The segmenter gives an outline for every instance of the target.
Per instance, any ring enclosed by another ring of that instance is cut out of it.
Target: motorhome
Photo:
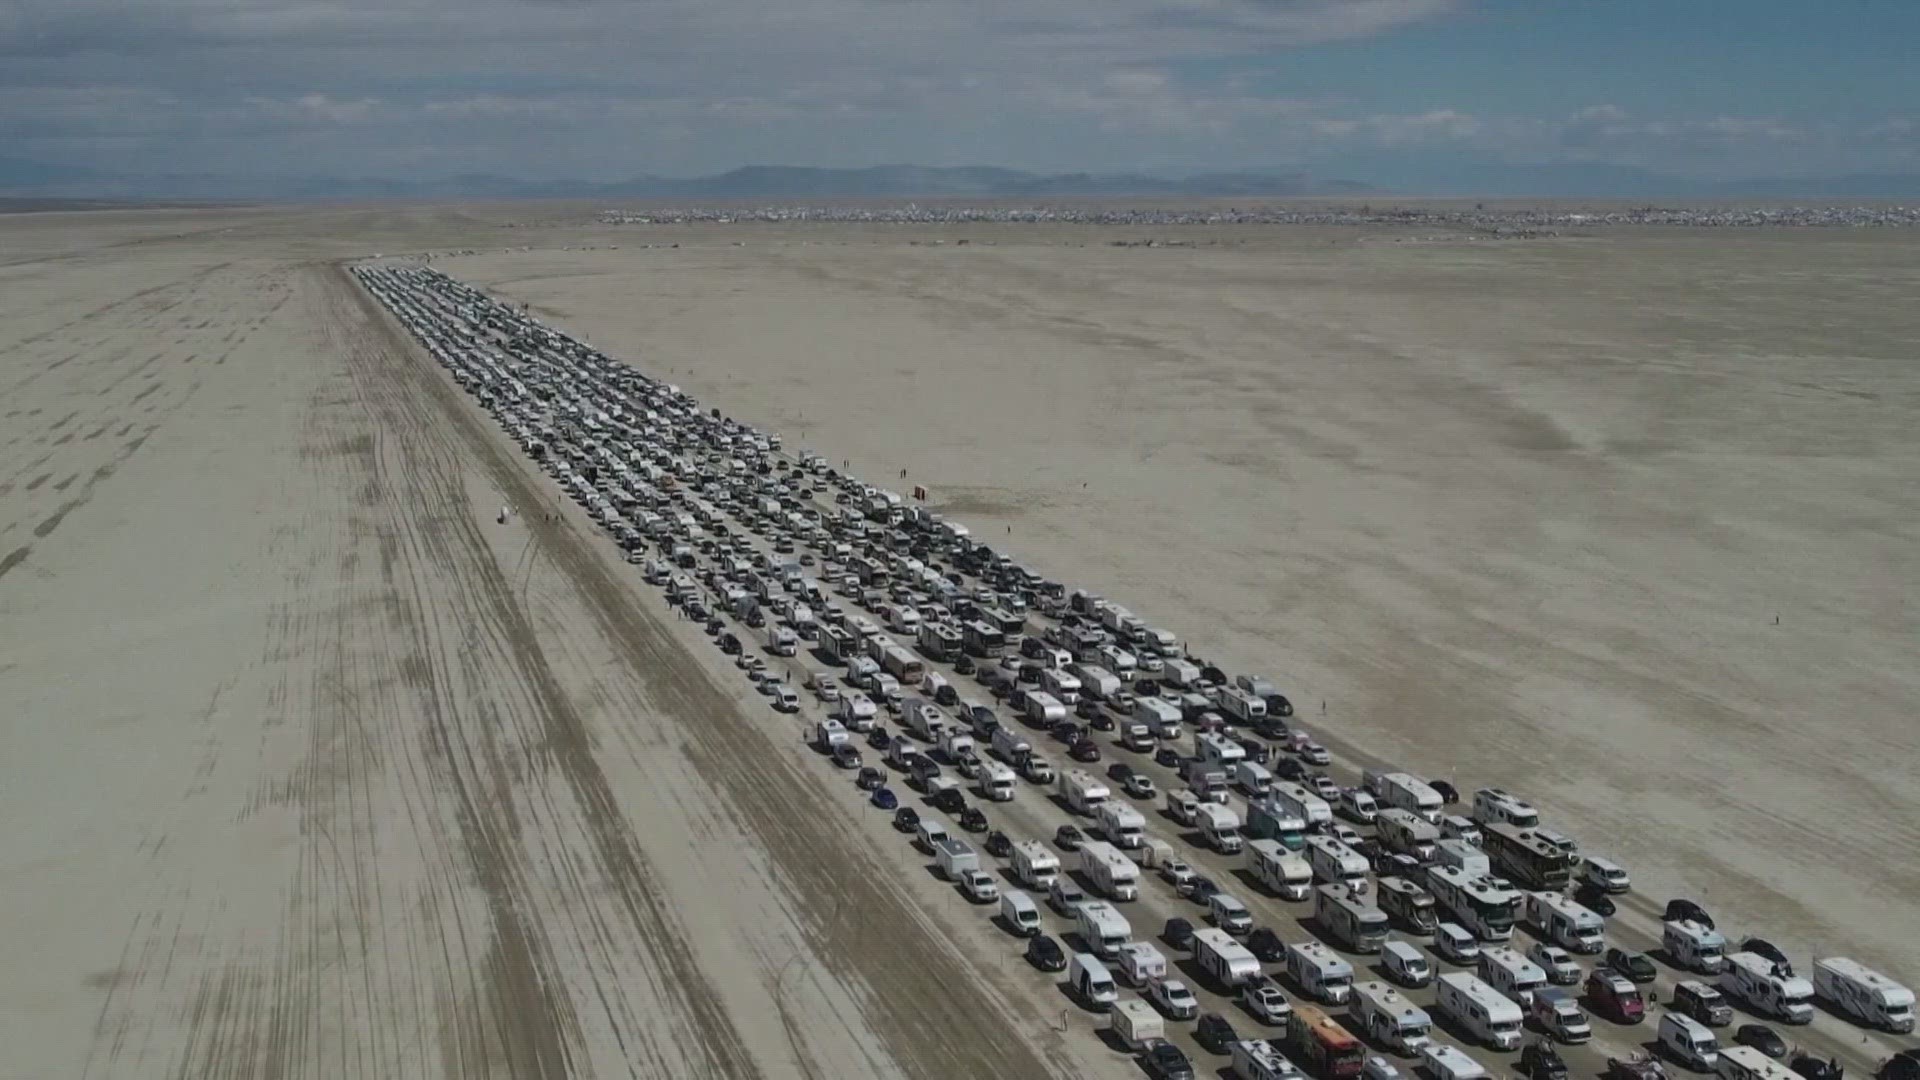
[[[1286,1057],[1272,1041],[1261,1039],[1235,1040],[1228,1048],[1232,1074],[1241,1080],[1303,1080],[1303,1075],[1299,1067]]]
[[[1717,1038],[1709,1028],[1690,1017],[1670,1011],[1662,1015],[1657,1032],[1657,1044],[1674,1060],[1693,1071],[1706,1072],[1715,1070],[1720,1050]]]
[[[1497,1050],[1512,1050],[1521,1043],[1524,1016],[1520,1006],[1475,975],[1464,972],[1450,972],[1437,978],[1437,1007],[1471,1035],[1475,1041]]]
[[[1151,942],[1128,942],[1120,951],[1116,965],[1124,982],[1137,988],[1152,980],[1166,978],[1169,971],[1169,965],[1165,956]]]
[[[784,657],[795,657],[798,651],[798,637],[794,630],[787,626],[769,621],[763,629],[763,641],[766,651],[772,655]]]
[[[1432,1041],[1432,1020],[1428,1013],[1392,986],[1375,979],[1354,984],[1349,1012],[1356,1024],[1376,1041],[1404,1056],[1416,1055],[1421,1047]]]
[[[1249,950],[1224,929],[1213,927],[1202,927],[1194,931],[1192,948],[1195,962],[1202,972],[1221,986],[1231,989],[1239,986],[1260,974],[1260,963]]]
[[[1307,860],[1274,839],[1257,839],[1248,843],[1248,871],[1257,883],[1282,898],[1295,901],[1307,899],[1312,887],[1313,875]]]
[[[1342,884],[1323,884],[1314,889],[1315,919],[1322,930],[1344,948],[1358,953],[1375,953],[1381,948],[1388,930],[1388,915]]]
[[[1140,868],[1112,844],[1100,841],[1086,841],[1079,851],[1081,872],[1095,893],[1116,901],[1131,901],[1138,897]]]
[[[1511,946],[1501,945],[1483,949],[1479,958],[1478,972],[1481,979],[1525,1008],[1531,1005],[1535,992],[1548,985],[1546,973],[1539,965]]]
[[[995,802],[1007,802],[1014,799],[1016,791],[1016,777],[1011,768],[997,762],[986,762],[981,767],[976,783],[980,795],[987,800]]]
[[[1605,924],[1599,916],[1584,906],[1557,893],[1541,891],[1528,894],[1525,907],[1527,920],[1543,939],[1577,954],[1592,955],[1600,953],[1605,947]]]
[[[1737,1045],[1721,1048],[1714,1069],[1720,1080],[1797,1080],[1800,1075],[1786,1065],[1771,1058],[1761,1051],[1750,1046]]]
[[[1468,870],[1471,876],[1483,876],[1492,874],[1491,860],[1477,844],[1458,837],[1447,837],[1435,842],[1433,860],[1436,865]]]
[[[1101,832],[1109,842],[1122,849],[1131,850],[1139,847],[1144,843],[1146,818],[1138,809],[1121,801],[1110,799],[1098,805],[1095,815]]]
[[[967,654],[984,659],[996,659],[1005,653],[1007,646],[1004,634],[998,629],[978,619],[965,623],[962,628],[962,645]]]
[[[1485,826],[1483,846],[1499,873],[1523,888],[1545,891],[1560,891],[1570,883],[1577,856],[1530,828],[1522,828],[1503,822],[1495,821]]]
[[[1842,1014],[1862,1024],[1895,1033],[1909,1033],[1915,1028],[1915,994],[1911,989],[1856,961],[1845,957],[1830,957],[1814,960],[1811,980],[1815,993]]]
[[[1353,979],[1353,969],[1351,964],[1325,945],[1316,941],[1291,943],[1287,947],[1287,971],[1294,983],[1311,999],[1330,1005],[1342,1005],[1349,996]]]
[[[1197,823],[1206,845],[1223,854],[1234,854],[1241,850],[1243,843],[1239,830],[1241,820],[1229,807],[1213,803],[1203,803],[1197,809]]]
[[[1499,788],[1488,787],[1479,789],[1474,792],[1471,816],[1473,821],[1484,827],[1497,823],[1510,825],[1518,829],[1530,829],[1539,826],[1539,816],[1537,810],[1516,796]]]
[[[1058,780],[1058,795],[1074,813],[1090,816],[1097,814],[1099,807],[1110,799],[1111,793],[1106,784],[1087,771],[1079,769],[1069,769],[1060,774]]]
[[[1481,941],[1498,942],[1510,939],[1523,901],[1523,894],[1501,878],[1463,868],[1436,866],[1428,869],[1427,884],[1438,908]]]
[[[1429,1080],[1485,1080],[1490,1074],[1485,1067],[1463,1051],[1448,1044],[1434,1042],[1420,1048],[1420,1068]]]
[[[1115,957],[1131,935],[1131,925],[1112,903],[1102,900],[1089,900],[1079,905],[1075,918],[1077,928],[1087,947],[1103,958]]]
[[[1726,966],[1718,975],[1720,990],[1752,1011],[1791,1024],[1807,1024],[1813,1019],[1812,999],[1814,990],[1809,979],[1777,971],[1775,962],[1755,952],[1742,951],[1728,954]]]
[[[1223,734],[1203,731],[1195,734],[1193,739],[1196,759],[1204,763],[1220,767],[1229,773],[1235,764],[1245,760],[1247,752],[1239,744]]]
[[[1310,835],[1306,841],[1307,857],[1316,881],[1343,885],[1357,894],[1363,894],[1368,890],[1367,877],[1369,867],[1366,859],[1343,842],[1330,836]]]
[[[1060,859],[1039,840],[1015,842],[1012,855],[1012,869],[1016,878],[1030,889],[1045,891],[1058,879],[1060,870]]]
[[[1322,798],[1298,783],[1276,780],[1272,785],[1270,799],[1283,813],[1300,819],[1308,829],[1312,829],[1330,826],[1333,820],[1332,807]]]
[[[1431,934],[1438,922],[1435,899],[1432,894],[1407,878],[1393,875],[1383,875],[1378,878],[1377,904],[1387,917],[1397,921],[1408,932],[1422,936]]]
[[[1375,824],[1378,838],[1387,850],[1406,854],[1423,864],[1434,861],[1440,836],[1438,827],[1414,811],[1398,807],[1390,807],[1376,813]]]
[[[1386,806],[1411,811],[1436,826],[1444,809],[1444,801],[1439,793],[1425,781],[1409,773],[1391,772],[1379,777],[1377,796]]]
[[[1245,833],[1254,838],[1275,840],[1289,850],[1300,853],[1306,849],[1306,822],[1281,807],[1270,797],[1260,800],[1249,800]]]
[[[1726,937],[1715,929],[1691,920],[1669,920],[1662,923],[1662,947],[1674,964],[1683,969],[1705,974],[1716,974],[1725,968],[1726,960]]]
[[[1099,958],[1090,953],[1081,952],[1071,955],[1068,972],[1068,984],[1083,1006],[1092,1011],[1101,1012],[1109,1011],[1118,999],[1118,991],[1112,976]]]

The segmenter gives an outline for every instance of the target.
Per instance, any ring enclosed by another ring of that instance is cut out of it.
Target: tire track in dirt
[[[940,931],[885,885],[892,877],[860,846],[810,810],[828,797],[817,779],[794,768],[655,616],[636,603],[624,603],[625,591],[587,540],[569,526],[528,519],[537,541],[573,581],[609,641],[618,644],[634,670],[644,671],[666,714],[680,718],[695,767],[760,840],[807,909],[800,923],[815,953],[836,975],[870,986],[873,1018],[894,1059],[915,1074],[929,1076],[1054,1076],[1074,1070],[1065,1061],[1044,1061],[1023,1040],[1007,1037],[1018,1025],[992,993],[986,977],[925,946]],[[506,455],[502,442],[444,374],[407,341],[402,332],[355,286],[370,319],[386,329],[397,366],[405,365],[421,396],[432,398],[509,501],[526,507],[544,504],[531,473]],[[841,902],[862,913],[857,933],[833,917]],[[618,807],[607,805],[605,815],[617,818]]]

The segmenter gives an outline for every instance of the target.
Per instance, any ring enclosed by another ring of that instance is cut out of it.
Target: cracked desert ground
[[[1339,756],[1524,793],[1556,825],[1634,872],[1630,916],[1682,894],[1804,956],[1843,952],[1920,982],[1920,237],[1895,231],[1637,231],[1506,242],[1349,229],[596,225],[593,207],[496,205],[128,211],[0,215],[0,815],[0,1073],[9,1077],[1124,1076],[1131,1067],[1041,978],[760,701],[341,270],[343,260],[432,250],[438,267],[877,482],[906,473],[954,517],[1051,575],[1117,599],[1232,668],[1272,674]],[[1151,236],[1194,246],[1115,247]]]

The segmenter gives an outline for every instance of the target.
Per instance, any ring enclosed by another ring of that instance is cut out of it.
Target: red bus
[[[1312,1005],[1301,1002],[1295,1004],[1288,1031],[1290,1048],[1296,1061],[1306,1071],[1325,1080],[1343,1080],[1360,1075],[1366,1055],[1366,1048],[1356,1037],[1325,1012]]]

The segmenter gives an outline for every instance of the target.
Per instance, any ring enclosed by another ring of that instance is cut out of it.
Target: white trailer
[[[1224,854],[1233,854],[1239,852],[1243,845],[1239,830],[1241,822],[1239,816],[1229,807],[1213,803],[1202,803],[1197,808],[1197,823],[1207,845]]]
[[[1557,893],[1540,891],[1528,894],[1525,908],[1527,920],[1544,939],[1577,954],[1592,955],[1600,953],[1605,947],[1605,925],[1601,917],[1584,906]]]
[[[1012,868],[1015,875],[1028,888],[1043,892],[1051,887],[1060,876],[1060,859],[1039,840],[1018,841],[1013,847]]]
[[[1461,869],[1468,872],[1469,877],[1485,876],[1492,873],[1491,858],[1477,845],[1461,838],[1450,837],[1439,840],[1434,846],[1434,861],[1439,866]]]
[[[1320,882],[1344,885],[1356,894],[1364,894],[1368,889],[1367,873],[1369,868],[1366,859],[1342,841],[1328,836],[1312,835],[1307,838],[1307,857],[1315,879]]]
[[[1146,724],[1155,737],[1165,740],[1178,739],[1182,733],[1181,725],[1183,718],[1180,709],[1159,697],[1145,696],[1136,698],[1133,713],[1133,720]]]
[[[813,729],[813,742],[823,749],[831,750],[850,741],[850,736],[844,725],[839,721],[830,717],[815,722]]]
[[[1719,988],[1730,997],[1743,1004],[1751,1011],[1792,1024],[1807,1024],[1813,1020],[1813,986],[1806,978],[1777,971],[1774,962],[1756,953],[1742,951],[1728,954],[1726,967],[1719,974]]]
[[[1041,684],[1045,691],[1052,695],[1065,705],[1072,706],[1078,704],[1082,690],[1082,684],[1078,678],[1062,669],[1049,667],[1041,672]]]
[[[1166,1038],[1165,1018],[1147,1002],[1138,998],[1125,998],[1113,1003],[1110,1023],[1115,1036],[1130,1050],[1138,1052],[1152,1042]]]
[[[1287,781],[1274,781],[1270,799],[1285,815],[1299,818],[1309,829],[1331,825],[1333,818],[1331,806],[1321,797],[1299,784]]]
[[[917,696],[911,696],[904,699],[901,706],[903,726],[922,739],[931,742],[936,742],[952,723],[941,708],[929,699]]]
[[[949,880],[957,881],[963,872],[979,870],[979,856],[965,841],[955,838],[947,838],[933,841],[936,862],[944,876]]]
[[[1012,728],[1004,724],[995,728],[992,735],[992,751],[1009,765],[1019,766],[1032,752],[1031,743]]]
[[[1099,701],[1110,701],[1124,688],[1119,678],[1097,665],[1085,663],[1075,663],[1067,669],[1080,679],[1082,691],[1087,696]]]
[[[1524,1015],[1519,1005],[1471,973],[1451,971],[1437,978],[1437,1007],[1468,1032],[1478,1042],[1497,1050],[1512,1050],[1521,1042]]]
[[[1101,958],[1113,958],[1130,939],[1131,925],[1112,903],[1100,900],[1090,900],[1080,904],[1076,914],[1076,926],[1087,947]]]
[[[1427,885],[1438,907],[1482,942],[1509,941],[1523,901],[1523,894],[1504,879],[1494,877],[1482,871],[1450,866],[1436,865],[1428,870]]]
[[[1254,724],[1268,716],[1267,704],[1263,698],[1236,687],[1226,687],[1219,693],[1218,703],[1224,712],[1243,724]]]
[[[1116,800],[1109,799],[1098,806],[1096,814],[1100,829],[1109,842],[1120,848],[1130,850],[1140,847],[1144,843],[1146,820],[1144,814],[1132,806]]]
[[[939,747],[945,759],[950,763],[957,763],[964,754],[975,753],[975,738],[963,728],[957,725],[946,725],[938,740]]]
[[[1058,775],[1057,790],[1063,801],[1076,813],[1091,816],[1096,814],[1100,806],[1110,798],[1111,791],[1104,783],[1087,771],[1079,769],[1069,769]]]
[[[1025,713],[1029,720],[1035,724],[1050,728],[1054,724],[1067,718],[1068,712],[1066,706],[1048,692],[1035,690],[1027,694]]]
[[[1210,978],[1220,985],[1229,988],[1239,987],[1260,974],[1260,963],[1253,953],[1222,928],[1204,927],[1194,930],[1193,951],[1196,965]]]
[[[1331,1005],[1342,1005],[1350,995],[1353,979],[1353,969],[1351,964],[1318,940],[1288,944],[1286,959],[1288,974],[1312,1000]]]
[[[1248,869],[1258,883],[1283,898],[1296,901],[1307,899],[1312,886],[1313,874],[1308,861],[1273,838],[1250,841],[1247,846],[1249,854]]]
[[[1421,1048],[1431,1042],[1432,1019],[1428,1013],[1386,982],[1370,980],[1354,984],[1349,1012],[1359,1027],[1376,1041],[1407,1057],[1417,1054]]]
[[[1812,982],[1815,992],[1842,1013],[1865,1025],[1896,1033],[1910,1033],[1915,1027],[1915,994],[1911,989],[1847,957],[1829,957],[1814,960]]]
[[[1080,869],[1096,893],[1116,901],[1131,901],[1138,897],[1140,868],[1112,844],[1099,841],[1087,841],[1080,849]]]
[[[763,637],[766,651],[775,656],[792,657],[797,656],[798,646],[798,638],[794,630],[787,626],[769,621],[764,628]]]

